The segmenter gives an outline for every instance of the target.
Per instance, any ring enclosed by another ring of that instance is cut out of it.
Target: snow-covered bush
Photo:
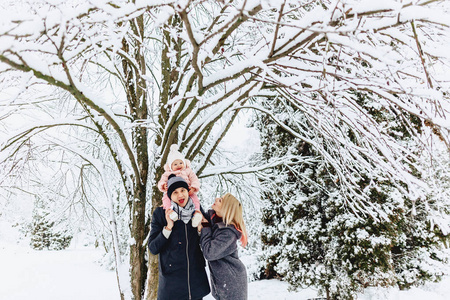
[[[30,245],[33,249],[40,250],[46,249],[51,250],[62,250],[68,248],[73,237],[71,233],[63,226],[62,222],[57,223],[53,220],[51,220],[50,213],[40,200],[37,200],[33,212],[33,219],[30,225],[30,234],[31,236]]]
[[[441,267],[447,259],[441,250],[442,240],[446,233],[441,227],[435,226],[430,221],[437,211],[433,205],[423,205],[427,201],[421,200],[421,205],[417,205],[388,180],[382,181],[368,174],[353,174],[354,179],[360,186],[366,197],[352,199],[357,205],[349,205],[348,195],[333,175],[336,171],[309,144],[295,138],[268,118],[258,118],[255,122],[261,132],[261,139],[263,146],[262,159],[266,161],[282,156],[295,156],[297,160],[269,170],[260,179],[265,188],[263,196],[268,201],[263,210],[263,222],[265,226],[262,233],[264,269],[261,276],[266,278],[281,277],[290,283],[293,288],[317,286],[328,299],[350,299],[357,293],[368,287],[379,286],[385,287],[397,285],[402,288],[437,280],[443,275]],[[295,120],[301,120],[301,115],[290,107],[280,103],[271,108],[286,125],[295,126],[290,116],[296,114]],[[390,118],[389,113],[373,110],[374,118],[380,121]],[[402,123],[390,120],[391,132],[404,130]],[[410,136],[405,131],[401,138],[407,140]],[[367,105],[366,99],[361,98],[361,105]],[[415,176],[420,177],[421,173],[416,170]]]

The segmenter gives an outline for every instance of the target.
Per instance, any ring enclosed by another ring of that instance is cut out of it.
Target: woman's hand
[[[202,220],[197,227],[198,232],[202,232],[201,231],[203,227],[203,224],[208,223],[207,219],[202,215]]]
[[[174,211],[170,208],[169,208],[165,210],[165,217],[167,222],[167,226],[165,227],[169,230],[173,230],[172,229],[174,225],[174,221],[170,218],[170,214]]]

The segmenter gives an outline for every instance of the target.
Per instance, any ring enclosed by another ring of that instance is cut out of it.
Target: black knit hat
[[[171,196],[173,192],[174,191],[178,188],[183,187],[187,189],[185,190],[189,190],[189,187],[186,181],[181,177],[177,177],[176,175],[172,174],[170,175],[169,175],[167,184],[168,186],[167,196],[171,199]]]

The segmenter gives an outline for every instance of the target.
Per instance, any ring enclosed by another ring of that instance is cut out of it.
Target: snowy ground
[[[63,251],[36,251],[31,249],[24,243],[17,244],[19,237],[17,233],[9,227],[0,226],[0,300],[110,300],[119,299],[115,272],[106,270],[97,263],[102,257],[102,250],[79,246]],[[378,289],[369,290],[363,295],[359,295],[358,300],[379,300],[383,299],[392,300],[450,300],[450,277],[446,277],[440,284],[428,284],[423,287],[405,291]],[[287,283],[276,280],[253,281],[249,285],[249,300],[305,300],[317,297],[317,293],[314,289],[303,290],[296,292],[289,292]],[[250,257],[244,257],[243,262],[250,265],[254,258]],[[212,296],[208,295],[204,300],[213,300]]]
[[[36,251],[23,247],[0,242],[0,299],[9,300],[106,300],[119,299],[114,272],[107,271],[95,262],[102,256],[99,250],[85,248],[62,251]],[[393,300],[417,300],[421,299],[438,300],[450,299],[450,278],[446,278],[443,282],[436,284],[430,284],[420,289],[416,289],[401,292],[393,289],[387,291],[378,289],[370,291],[364,295],[360,295],[359,299],[364,300],[386,299]],[[316,297],[317,293],[312,289],[295,292],[288,292],[286,283],[275,280],[251,282],[249,288],[249,299],[268,300],[304,300]],[[214,300],[209,294],[204,300]]]

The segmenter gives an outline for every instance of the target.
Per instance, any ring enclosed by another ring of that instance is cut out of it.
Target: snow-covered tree
[[[281,276],[294,287],[318,286],[328,299],[351,299],[355,294],[370,286],[388,286],[397,285],[402,288],[421,284],[428,280],[438,280],[442,275],[446,258],[442,251],[442,238],[449,234],[447,223],[450,218],[445,178],[438,178],[444,186],[433,192],[440,195],[433,198],[434,205],[428,200],[422,199],[430,205],[415,207],[415,199],[408,199],[388,181],[371,184],[368,176],[355,175],[361,178],[359,183],[379,215],[374,216],[361,214],[357,211],[352,211],[346,204],[345,193],[332,179],[333,167],[325,163],[323,158],[306,143],[297,139],[269,118],[260,116],[255,122],[261,133],[263,160],[268,161],[281,155],[299,156],[303,159],[289,165],[279,166],[262,174],[261,180],[266,189],[262,194],[268,204],[263,209],[263,222],[265,226],[262,233],[264,274],[266,278]],[[388,124],[390,134],[405,141],[411,139],[411,132],[407,132],[402,120],[394,120],[389,113],[373,109],[371,113],[378,122]],[[286,125],[294,128],[293,120],[303,120],[302,113],[294,110],[283,101],[272,107],[266,107]],[[368,98],[359,95],[361,106],[369,104]],[[315,127],[304,124],[305,130],[314,131]],[[415,130],[420,132],[422,125],[416,123]],[[412,116],[414,122],[420,121]],[[441,222],[440,226],[432,223]]]
[[[161,195],[155,186],[171,144],[178,143],[187,157],[195,162],[194,168],[200,178],[225,173],[246,173],[260,170],[296,157],[280,157],[268,163],[255,163],[253,167],[216,164],[222,139],[241,110],[248,109],[275,117],[260,104],[261,100],[280,94],[303,114],[320,135],[306,135],[303,129],[285,128],[295,137],[309,144],[334,170],[331,180],[346,188],[345,202],[349,209],[376,215],[376,211],[352,174],[370,174],[372,181],[397,178],[409,187],[397,186],[408,197],[419,197],[425,194],[415,186],[422,184],[401,161],[407,159],[406,149],[380,127],[347,91],[362,91],[373,94],[373,106],[394,110],[399,115],[412,114],[423,120],[448,144],[448,84],[445,75],[448,70],[449,25],[448,8],[445,1],[390,1],[379,3],[353,0],[293,1],[276,0],[220,1],[74,0],[69,1],[23,0],[2,2],[0,29],[1,114],[2,128],[7,128],[0,149],[6,173],[12,175],[23,159],[27,145],[35,145],[28,150],[43,151],[41,134],[57,127],[66,129],[68,137],[77,128],[90,133],[80,137],[77,133],[68,140],[50,142],[81,158],[92,174],[97,173],[98,199],[106,199],[104,205],[110,212],[108,219],[116,251],[117,265],[129,262],[130,278],[119,278],[122,298],[141,299],[145,288],[146,268],[144,257],[150,210],[160,204]],[[120,181],[121,205],[127,205],[130,233],[128,255],[119,252],[116,203],[110,189]],[[151,256],[147,298],[154,299],[157,279],[157,259]],[[64,106],[62,111],[49,113],[49,106],[54,106]],[[12,122],[19,114],[26,123]],[[352,138],[341,128],[352,128]]]
[[[73,236],[70,230],[67,226],[67,222],[63,224],[61,219],[57,222],[48,217],[50,216],[49,205],[45,205],[45,202],[52,202],[37,198],[35,202],[33,213],[33,219],[30,225],[30,233],[31,239],[30,244],[33,249],[41,250],[45,249],[52,250],[61,250],[65,249],[69,246]]]

